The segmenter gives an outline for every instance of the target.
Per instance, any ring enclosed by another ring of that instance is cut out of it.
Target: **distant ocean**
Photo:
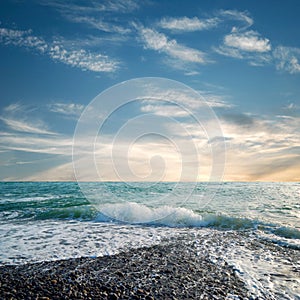
[[[207,244],[198,246],[208,248],[211,259],[217,261],[222,258],[235,268],[238,274],[255,294],[271,299],[300,299],[300,183],[196,183],[185,183],[177,186],[173,183],[85,183],[85,190],[91,191],[92,203],[86,199],[77,183],[55,182],[1,182],[0,187],[0,264],[21,264],[40,261],[86,256],[90,257],[110,255],[132,248],[154,245],[166,240],[187,237],[196,241],[198,236],[205,236]],[[225,232],[224,239],[217,244],[210,243],[210,237],[217,231]],[[229,239],[227,233],[236,238]]]

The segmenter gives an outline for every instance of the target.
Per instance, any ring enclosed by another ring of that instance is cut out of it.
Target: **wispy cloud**
[[[31,113],[34,109],[21,104],[22,103],[13,103],[8,106],[3,108],[3,112],[0,116],[0,121],[2,121],[9,130],[9,131],[13,131],[21,133],[38,134],[53,135],[57,134],[54,132],[49,130],[46,124],[42,120],[35,118],[30,120],[27,116],[30,111]]]
[[[23,111],[25,107],[19,102],[15,102],[17,103],[12,103],[7,106],[3,108],[3,111],[6,113],[12,113],[20,111]]]
[[[282,110],[293,112],[298,111],[300,110],[300,106],[294,103],[295,102],[290,102],[282,108],[284,109]]]
[[[235,21],[239,22],[232,29],[230,33],[225,35],[223,39],[223,43],[217,47],[211,47],[215,52],[221,55],[230,57],[238,59],[244,59],[248,61],[249,65],[254,66],[262,66],[272,63],[272,57],[271,52],[272,48],[271,43],[269,39],[262,36],[256,31],[248,29],[254,24],[254,21],[247,11],[244,12],[235,10],[220,10],[218,13],[218,17],[224,22]]]
[[[230,180],[274,180],[278,181],[283,180],[298,180],[300,175],[299,171],[300,143],[299,139],[300,117],[278,116],[274,117],[268,116],[260,116],[242,113],[235,113],[231,112],[220,116],[221,125],[227,142],[227,174],[224,176]]]
[[[52,59],[74,67],[95,72],[113,72],[117,70],[119,65],[118,61],[110,58],[106,55],[99,53],[94,53],[81,49],[66,49],[63,45],[61,41],[55,40],[48,43],[43,39],[32,35],[32,30],[23,31],[4,28],[0,28],[0,43],[7,45],[12,45],[25,48],[30,49],[49,56]]]
[[[152,113],[159,116],[176,117],[185,117],[189,115],[188,111],[185,110],[175,105],[167,105],[157,104],[157,101],[149,101],[144,102],[146,103],[145,105],[141,106],[141,111],[147,113]]]
[[[195,76],[201,74],[197,71],[193,70],[187,70],[184,74],[184,75],[189,76]]]
[[[17,131],[20,132],[38,134],[48,134],[52,135],[55,134],[55,133],[44,128],[43,124],[38,124],[36,123],[32,124],[29,122],[25,120],[19,120],[12,118],[0,116],[0,120],[5,123],[7,127],[11,130]]]
[[[252,31],[242,32],[238,32],[234,30],[231,34],[225,36],[224,39],[224,45],[228,47],[234,48],[242,51],[253,52],[267,52],[271,50],[271,47],[269,39],[260,37],[259,33]]]
[[[235,10],[220,10],[218,14],[221,17],[225,18],[229,20],[234,20],[242,22],[243,24],[242,28],[247,28],[253,25],[254,22],[252,18],[250,17],[248,12],[243,12]]]
[[[228,102],[228,97],[224,94],[219,93],[215,93],[209,89],[197,90],[197,93],[184,89],[176,88],[178,89],[161,89],[155,86],[149,85],[149,94],[152,98],[145,99],[141,102],[143,106],[144,105],[156,105],[159,101],[160,103],[159,105],[173,104],[178,106],[182,105],[182,108],[186,108],[192,112],[196,112],[197,109],[209,106],[215,108],[231,108],[235,106],[232,103]],[[169,101],[171,103],[165,103]]]
[[[221,55],[232,57],[238,59],[244,59],[248,61],[250,65],[255,66],[261,66],[269,64],[272,62],[272,58],[271,51],[272,48],[269,39],[261,37],[259,33],[254,31],[239,32],[236,28],[233,28],[232,32],[224,37],[223,44],[218,47],[213,47],[214,51]]]
[[[227,101],[227,96],[225,95],[217,94],[207,90],[198,90],[198,92],[203,98],[207,104],[208,105],[213,108],[233,108],[235,105]]]
[[[209,175],[210,155],[211,146],[218,147],[219,140],[225,140],[227,147],[227,169],[224,180],[296,180],[299,176],[300,143],[299,138],[300,118],[284,115],[274,117],[270,116],[259,116],[247,113],[242,113],[229,109],[230,103],[225,110],[221,110],[219,115],[224,137],[216,136],[211,136],[209,140],[204,130],[189,120],[189,111],[170,103],[163,105],[163,101],[146,100],[141,102],[140,108],[142,112],[154,114],[161,117],[161,124],[153,124],[172,139],[172,145],[167,141],[161,141],[154,137],[150,139],[142,139],[128,152],[128,147],[131,143],[131,132],[123,133],[121,139],[112,144],[113,136],[103,135],[96,145],[95,152],[96,162],[101,168],[106,180],[120,180],[114,169],[112,161],[117,164],[120,171],[128,180],[132,174],[127,174],[128,164],[136,170],[137,174],[143,178],[149,174],[149,166],[145,161],[149,162],[154,155],[159,155],[165,159],[166,169],[164,180],[174,180],[177,175],[181,165],[177,150],[172,146],[174,144],[183,148],[188,162],[190,158],[185,139],[189,136],[199,148],[199,159]],[[18,130],[1,134],[0,151],[19,151],[38,154],[63,157],[64,162],[62,166],[51,169],[48,164],[43,172],[31,175],[31,180],[74,180],[71,164],[65,164],[66,160],[70,161],[70,154],[73,141],[71,136],[42,134],[32,129],[29,136]],[[162,96],[164,100],[173,97],[180,100],[187,108],[200,106],[202,102],[188,95],[183,100],[179,91],[168,91]],[[6,107],[5,114],[20,112],[22,108],[22,104],[13,104]],[[185,128],[180,130],[172,123],[163,117],[179,118],[178,127]],[[83,147],[82,157],[90,155],[89,150]],[[86,170],[87,180],[96,179],[89,177],[89,165],[87,165]],[[208,119],[205,124],[213,128],[214,124],[210,124],[213,120]],[[79,144],[85,145],[87,137],[83,137]],[[56,106],[67,112],[67,106]],[[160,163],[155,170],[162,170],[161,163]],[[116,156],[112,159],[111,154],[112,148]],[[21,160],[20,167],[25,164]],[[202,175],[201,179],[209,179]],[[196,108],[191,111],[196,114]],[[135,123],[131,125],[136,129]]]
[[[98,2],[98,1],[89,0],[82,2],[79,4],[72,1],[68,3],[54,0],[46,1],[41,1],[41,4],[55,8],[65,19],[71,22],[84,24],[88,26],[105,32],[123,34],[128,33],[132,30],[121,25],[116,17],[111,17],[112,13],[115,14],[123,14],[130,13],[139,9],[140,5],[140,2],[133,0],[128,0],[124,1],[120,0],[110,0]]]
[[[32,31],[30,30],[23,31],[21,30],[16,30],[5,28],[0,28],[0,43],[4,44],[5,45],[11,45],[28,48],[30,49],[34,49],[42,53],[46,52],[48,48],[48,46],[46,42],[41,38],[32,35]]]
[[[283,70],[288,72],[292,74],[300,73],[300,65],[299,61],[300,57],[300,49],[298,48],[280,46],[275,49],[273,53],[275,60],[276,64],[276,68],[279,70]]]
[[[98,18],[86,16],[68,15],[65,17],[70,21],[75,23],[79,23],[86,24],[93,28],[100,30],[100,31],[117,33],[122,34],[126,34],[130,32],[131,31],[129,28],[125,28],[121,26],[111,23],[105,22],[105,21]]]
[[[39,2],[43,5],[51,6],[64,12],[68,11],[69,12],[80,12],[87,13],[104,12],[127,13],[132,12],[139,9],[141,1],[131,0],[105,0],[100,2],[92,0],[87,0],[78,4],[74,1],[68,1],[68,4],[64,1],[54,0],[43,0]]]
[[[32,132],[31,131],[32,135],[26,136],[20,133],[8,134],[1,139],[0,148],[4,150],[12,151],[13,150],[31,153],[37,153],[53,155],[63,155],[70,156],[72,152],[72,147],[73,141],[72,137],[67,137],[60,135],[48,135],[38,136],[37,133],[39,132]]]
[[[197,109],[202,107],[206,105],[213,108],[230,108],[234,106],[230,103],[225,101],[223,96],[217,95],[208,92],[198,91],[202,96],[203,101],[200,101],[200,97],[199,99],[192,97],[189,98],[185,95],[178,93],[169,94],[172,98],[164,98],[172,102],[172,99],[177,100],[175,103],[164,103],[164,101],[152,100],[146,100],[142,102],[141,108],[141,112],[152,113],[159,116],[180,117],[178,118],[190,116],[194,113],[196,116],[197,112]],[[173,97],[177,94],[178,98]],[[176,103],[181,104],[181,106],[177,105]],[[166,92],[165,97],[166,97],[167,93]]]
[[[81,114],[85,107],[84,105],[73,103],[51,103],[53,104],[49,104],[48,107],[51,112],[53,112],[69,116],[78,116]]]
[[[115,72],[118,68],[119,62],[110,58],[106,55],[96,53],[92,53],[87,51],[83,49],[75,50],[66,50],[60,42],[56,41],[51,46],[48,53],[51,58],[55,60],[59,61],[71,66],[79,68],[83,70],[87,70],[95,72]]]
[[[195,63],[204,64],[209,62],[209,61],[205,53],[196,49],[190,48],[184,45],[180,44],[174,39],[170,39],[164,34],[156,31],[156,30],[135,25],[142,41],[145,49],[149,49],[157,51],[161,53],[166,53],[170,58],[175,58],[187,63]]]
[[[213,28],[217,26],[219,22],[219,18],[212,18],[200,20],[200,19],[196,17],[190,18],[186,17],[174,18],[168,17],[170,18],[163,18],[158,24],[159,27],[173,31],[178,32],[189,32],[207,30]]]

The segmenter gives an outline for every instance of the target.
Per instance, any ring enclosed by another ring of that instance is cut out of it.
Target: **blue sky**
[[[300,181],[300,175],[300,18],[300,2],[295,0],[279,1],[152,1],[116,0],[112,1],[4,0],[0,4],[0,135],[0,180],[74,180],[72,161],[73,134],[79,117],[91,100],[106,89],[125,80],[141,77],[162,77],[182,82],[200,93],[217,116],[224,135],[226,147],[226,163],[223,180],[243,180]],[[143,168],[143,158],[158,155],[164,156],[166,147],[153,136],[151,140],[156,146],[149,149],[149,139],[142,140],[134,152],[134,158],[141,174],[147,173]],[[170,105],[143,104],[135,110],[159,116],[171,116],[187,123]],[[118,125],[135,116],[134,109],[121,110],[110,122],[111,130],[105,137],[112,136]],[[200,155],[204,172],[199,180],[208,178],[210,158],[203,142]],[[169,168],[163,180],[174,180],[172,165],[176,165],[177,157],[170,154],[166,164]],[[105,180],[118,180],[111,170],[105,173]],[[102,149],[110,149],[112,139],[104,139],[107,143]],[[109,160],[101,166],[109,169]],[[161,128],[167,124],[161,121]]]

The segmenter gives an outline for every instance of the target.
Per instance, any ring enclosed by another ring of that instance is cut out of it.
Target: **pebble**
[[[18,266],[0,266],[0,299],[38,299],[42,300],[59,299],[109,299],[113,300],[122,299],[152,300],[157,299],[225,299],[229,295],[237,295],[242,299],[248,299],[249,293],[244,284],[229,265],[214,263],[209,260],[205,252],[199,254],[199,249],[194,251],[190,247],[188,252],[181,241],[176,242],[172,241],[147,248],[134,249],[129,252],[120,253],[116,255],[96,258],[75,258],[66,260],[29,264]]]

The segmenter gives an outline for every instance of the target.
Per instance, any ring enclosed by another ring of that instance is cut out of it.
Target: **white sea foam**
[[[205,224],[202,219],[202,216],[193,212],[192,210],[185,208],[181,208],[175,207],[165,206],[154,208],[150,208],[145,205],[132,202],[126,202],[128,203],[114,204],[107,204],[101,207],[100,209],[103,214],[118,221],[126,222],[131,223],[139,223],[137,224],[145,223],[155,225],[163,225],[173,227],[197,227],[204,226]]]
[[[129,225],[110,223],[55,220],[43,220],[37,221],[26,222],[26,225],[21,223],[15,224],[10,224],[9,228],[4,224],[0,224],[0,264],[20,264],[39,261],[61,259],[85,256],[96,256],[111,255],[127,249],[153,245],[160,243],[163,238],[169,238],[178,234],[168,227],[147,227],[135,225]]]
[[[147,207],[146,205],[133,202],[125,202],[127,203],[110,204],[106,204],[98,208],[102,212],[97,216],[96,220],[100,222],[117,221],[133,224],[139,224],[174,227],[212,227],[222,229],[244,230],[247,229],[258,230],[263,232],[267,235],[271,236],[276,235],[279,241],[280,239],[286,243],[290,239],[292,243],[290,245],[300,245],[300,232],[298,229],[284,226],[280,226],[270,223],[265,223],[259,220],[242,217],[236,217],[225,214],[221,214],[202,212],[197,213],[190,209],[179,207],[164,206],[153,208]]]

